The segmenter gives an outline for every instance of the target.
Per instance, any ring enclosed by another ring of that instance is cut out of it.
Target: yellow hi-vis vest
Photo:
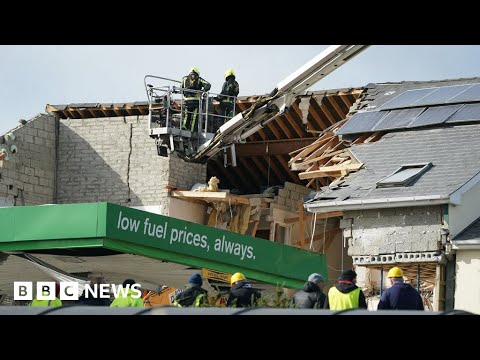
[[[331,287],[328,293],[328,298],[329,306],[330,310],[341,310],[353,308],[359,308],[359,303],[360,287],[348,293],[343,293],[339,291],[336,287]]]

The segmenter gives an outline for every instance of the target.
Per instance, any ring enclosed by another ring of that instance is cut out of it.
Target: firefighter
[[[261,295],[259,291],[253,288],[251,284],[247,282],[245,277],[242,273],[238,273],[233,274],[231,278],[231,288],[229,296],[227,302],[227,306],[242,307],[255,306]]]
[[[207,300],[208,292],[202,288],[203,280],[199,273],[195,273],[190,276],[186,290],[185,290],[177,295],[173,304],[180,307],[188,307],[186,306],[198,307],[204,304]]]
[[[196,67],[192,67],[189,74],[183,77],[180,87],[184,88],[183,92],[184,106],[184,119],[182,127],[183,129],[191,131],[198,131],[198,125],[197,120],[200,104],[201,94],[197,91],[209,91],[211,87],[210,83],[200,77],[200,72]],[[197,90],[194,92],[190,92],[186,89]]]
[[[223,85],[222,90],[216,100],[220,102],[220,104],[217,110],[217,114],[224,117],[217,117],[216,122],[216,127],[215,132],[222,125],[227,121],[234,116],[233,110],[235,105],[235,97],[237,97],[239,93],[239,85],[235,78],[235,74],[232,69],[228,69],[224,75],[225,81]]]
[[[384,309],[401,310],[424,310],[424,307],[422,299],[418,291],[409,284],[404,283],[403,277],[404,275],[402,270],[398,267],[392,267],[389,271],[387,275],[391,283],[391,287],[385,290],[382,294],[377,309],[380,310]]]
[[[347,270],[342,272],[336,285],[329,290],[325,303],[325,309],[338,310],[344,310],[354,308],[363,308],[367,309],[367,305],[365,297],[361,289],[356,286],[356,279],[357,275],[355,271],[351,270]]]

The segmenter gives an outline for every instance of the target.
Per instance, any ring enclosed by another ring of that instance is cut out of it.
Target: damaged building
[[[166,157],[158,157],[155,142],[147,136],[148,106],[145,102],[118,104],[81,104],[47,105],[46,112],[17,127],[2,137],[1,148],[15,146],[15,152],[0,160],[0,206],[14,206],[80,203],[106,201],[326,254],[328,263],[328,287],[332,286],[342,270],[354,266],[359,275],[359,283],[368,296],[372,309],[386,280],[386,271],[396,263],[403,269],[408,280],[420,290],[427,306],[433,310],[463,309],[479,313],[480,223],[478,176],[478,149],[477,133],[480,129],[479,78],[443,81],[372,84],[359,88],[309,92],[298,96],[286,112],[249,137],[245,143],[236,145],[237,167],[226,166],[221,156],[212,159],[206,164],[186,162],[173,153]],[[246,111],[256,100],[256,96],[237,98],[236,112]],[[218,184],[208,183],[214,176],[219,180]]]

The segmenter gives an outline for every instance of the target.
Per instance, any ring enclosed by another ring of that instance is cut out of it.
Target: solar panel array
[[[467,85],[458,85],[442,87],[408,90],[388,101],[380,107],[380,110],[389,110],[414,107],[419,107],[429,105],[435,105],[450,104],[480,101],[480,84],[469,84]]]
[[[434,125],[445,123],[452,124],[466,122],[480,122],[480,103],[472,104],[464,104],[472,102],[480,102],[480,84],[465,84],[450,86],[410,90],[404,92],[384,104],[376,111],[358,112],[351,117],[344,126],[340,128],[337,134],[342,135],[410,128]]]
[[[372,111],[370,112],[360,112],[355,114],[337,131],[337,135],[351,134],[367,132],[371,132],[375,126],[387,112]]]
[[[438,124],[444,123],[448,119],[457,111],[464,105],[450,105],[434,107],[429,108],[419,116],[414,119],[408,126],[409,128],[416,127]]]
[[[467,104],[454,114],[453,115],[452,117],[447,120],[447,123],[457,123],[475,121],[480,121],[480,104]]]
[[[424,108],[411,108],[409,109],[395,110],[388,112],[388,114],[382,118],[380,122],[371,130],[375,131],[379,131],[395,129],[400,129],[405,128],[417,117],[426,109]]]

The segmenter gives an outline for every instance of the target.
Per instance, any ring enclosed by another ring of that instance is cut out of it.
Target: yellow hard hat
[[[198,68],[194,67],[192,67],[190,71],[190,72],[194,72],[199,76],[200,76],[200,72],[199,72]]]
[[[230,281],[231,285],[232,285],[237,282],[242,280],[246,280],[245,276],[241,273],[238,272],[234,274],[231,277]]]
[[[404,275],[402,270],[398,267],[394,267],[390,269],[387,276],[389,278],[402,278]]]
[[[233,70],[232,69],[228,69],[225,73],[225,79],[228,79],[226,78],[232,75],[235,76],[235,74]]]

